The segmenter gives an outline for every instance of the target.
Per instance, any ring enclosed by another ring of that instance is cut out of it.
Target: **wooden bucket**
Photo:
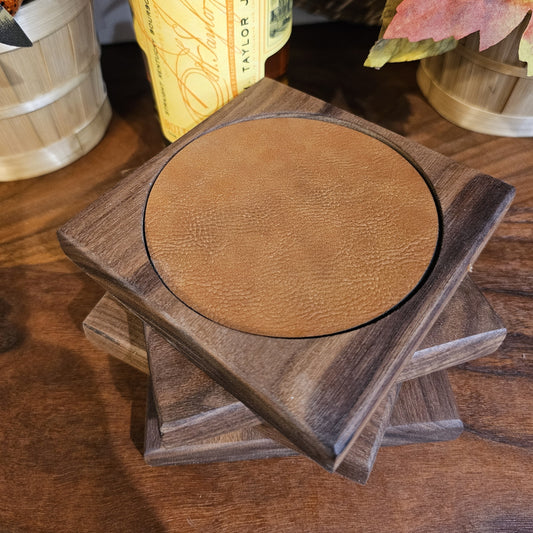
[[[527,77],[525,65],[518,58],[518,48],[524,25],[521,25],[504,40],[483,52],[479,52],[479,40],[477,34],[461,40],[456,49],[442,55],[421,60],[417,73],[417,79],[420,89],[436,111],[451,122],[470,130],[493,135],[515,137],[533,136],[533,77]]]
[[[91,0],[27,0],[16,15],[16,20],[34,44],[32,48],[16,48],[0,43],[0,182],[34,177],[51,172],[67,165],[90,151],[102,139],[111,117],[111,111],[100,69],[100,47],[95,33]]]

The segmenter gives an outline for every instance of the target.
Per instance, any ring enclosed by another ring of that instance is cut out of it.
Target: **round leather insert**
[[[376,319],[405,299],[418,285],[434,256],[439,232],[439,218],[434,199],[424,179],[406,159],[383,142],[343,125],[307,118],[278,117],[257,119],[232,124],[202,135],[179,151],[161,171],[148,197],[145,216],[145,237],[152,264],[167,287],[185,304],[206,317],[228,327],[255,334],[282,337],[304,337],[330,334],[350,329]]]

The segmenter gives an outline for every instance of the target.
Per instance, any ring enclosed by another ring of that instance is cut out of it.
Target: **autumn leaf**
[[[377,41],[371,49],[367,58],[365,61],[364,66],[376,68],[380,68],[388,62],[392,63],[396,62],[411,61],[441,54],[450,50],[456,47],[457,42],[453,37],[436,42],[431,39],[427,39],[416,43],[412,43],[406,39],[381,39]]]
[[[430,38],[415,43],[411,42],[406,38],[398,38],[386,39],[382,36],[396,13],[396,9],[401,0],[387,0],[381,19],[382,24],[379,38],[370,51],[364,65],[368,67],[380,68],[385,64],[389,62],[399,62],[417,60],[422,58],[441,54],[456,47],[457,42],[452,36],[436,42]]]
[[[382,36],[386,39],[406,38],[413,43],[428,39],[439,41],[451,37],[458,40],[479,30],[481,51],[501,41],[519,25],[533,8],[533,0],[403,0],[396,8],[396,14],[388,25]],[[530,20],[521,40],[519,50],[519,58],[528,64],[528,75],[533,75],[533,24]]]

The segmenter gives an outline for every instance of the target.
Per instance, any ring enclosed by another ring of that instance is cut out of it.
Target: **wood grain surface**
[[[382,445],[389,446],[421,442],[442,441],[451,440],[462,432],[463,427],[453,394],[450,394],[449,381],[446,372],[440,371],[412,380],[403,383],[394,409],[391,414],[389,425],[382,441]]]
[[[58,236],[62,247],[69,258],[142,317],[211,377],[282,434],[301,451],[328,470],[335,471],[379,404],[386,396],[415,350],[485,244],[512,201],[514,190],[510,185],[464,166],[409,140],[272,80],[263,79],[124,179],[121,183],[59,229]],[[413,295],[394,311],[360,328],[322,337],[289,339],[254,335],[220,325],[195,312],[172,294],[155,271],[146,251],[143,226],[148,193],[158,174],[171,158],[196,137],[222,125],[253,117],[284,115],[318,117],[361,130],[392,145],[417,166],[434,189],[442,214],[441,242],[431,270]]]
[[[471,275],[509,330],[500,350],[448,372],[466,430],[453,442],[382,448],[365,488],[327,473],[307,459],[296,457],[255,461],[153,468],[145,464],[142,453],[147,376],[113,358],[104,357],[84,338],[81,323],[105,292],[65,258],[54,235],[59,226],[164,147],[141,57],[134,44],[103,47],[104,75],[114,113],[108,134],[93,151],[69,167],[42,178],[0,185],[0,289],[1,293],[0,354],[2,413],[0,467],[0,529],[11,532],[195,532],[238,533],[279,531],[285,533],[394,532],[523,532],[532,530],[533,368],[533,303],[533,139],[513,139],[472,133],[450,124],[436,114],[424,100],[415,84],[416,64],[391,64],[376,72],[360,66],[378,33],[359,26],[323,24],[295,28],[291,41],[289,84],[406,136],[457,161],[514,184],[517,194],[505,218],[475,263]]]
[[[144,322],[129,311],[114,298],[106,293],[83,321],[83,328],[86,338],[96,347],[146,374],[150,373],[145,339]]]
[[[171,345],[157,331],[145,325],[145,343],[148,357],[153,397],[163,446],[170,446],[189,443],[203,438],[216,436],[260,423],[255,414],[194,365],[180,352]]]

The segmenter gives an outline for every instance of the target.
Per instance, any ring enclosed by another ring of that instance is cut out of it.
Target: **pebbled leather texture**
[[[155,269],[168,288],[187,305],[209,319],[238,330],[261,335],[281,337],[305,337],[331,334],[350,329],[380,317],[407,297],[418,285],[434,257],[439,235],[439,216],[431,191],[419,172],[398,152],[373,137],[335,123],[308,118],[278,117],[237,122],[200,136],[175,155],[158,176],[147,200],[144,226],[147,249]]]

